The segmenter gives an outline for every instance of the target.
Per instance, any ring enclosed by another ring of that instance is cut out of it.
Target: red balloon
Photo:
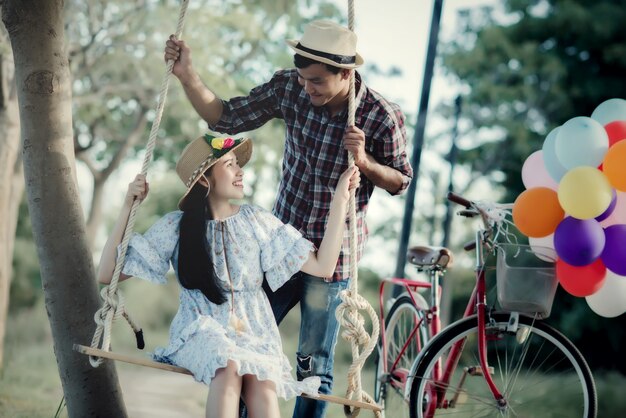
[[[617,142],[626,139],[626,121],[614,121],[609,123],[604,126],[609,138],[609,147],[613,145]]]
[[[559,258],[556,263],[556,274],[560,284],[566,291],[574,296],[581,297],[592,295],[600,289],[604,282],[607,270],[601,259],[598,259],[592,263],[584,266],[574,266],[567,263]]]

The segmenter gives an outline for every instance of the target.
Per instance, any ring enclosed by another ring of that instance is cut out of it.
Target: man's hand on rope
[[[358,167],[362,169],[364,165],[368,162],[366,153],[365,148],[365,135],[362,130],[355,126],[349,126],[344,135],[344,145],[345,149],[352,153],[354,157],[355,163]]]
[[[164,58],[166,63],[170,60],[174,60],[174,65],[172,69],[172,73],[181,80],[187,76],[193,73],[193,69],[191,57],[191,50],[184,40],[177,39],[175,35],[170,35],[169,39],[166,42],[164,53]]]

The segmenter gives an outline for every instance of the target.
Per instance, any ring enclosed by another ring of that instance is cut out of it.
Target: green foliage
[[[11,283],[9,301],[9,311],[14,312],[26,307],[31,307],[37,303],[41,298],[41,279],[37,253],[35,245],[32,238],[32,228],[25,197],[20,204],[16,232],[13,262],[13,277]]]
[[[520,173],[523,162],[534,151],[540,149],[545,136],[553,128],[576,116],[589,116],[597,105],[610,97],[626,98],[626,83],[622,82],[626,69],[626,33],[623,29],[626,11],[622,0],[504,0],[506,18],[498,17],[488,9],[465,13],[456,39],[443,47],[443,62],[447,72],[469,87],[465,99],[464,116],[470,128],[466,135],[489,132],[490,141],[475,144],[461,153],[460,159],[473,170],[494,180],[493,173],[504,173],[501,184],[506,190],[505,201],[512,201],[523,189]],[[619,342],[624,340],[625,320],[623,316],[615,319],[600,318],[587,307],[584,299],[571,297],[560,291],[550,321],[569,336],[584,353],[593,367],[626,370],[626,361],[608,353],[619,353]]]
[[[519,175],[523,161],[528,155],[541,147],[542,141],[551,129],[576,116],[588,116],[599,103],[611,97],[626,97],[626,84],[622,82],[626,66],[626,34],[621,28],[626,15],[623,2],[614,0],[509,0],[504,2],[507,17],[505,23],[498,21],[488,9],[465,14],[457,39],[444,46],[443,61],[446,70],[471,88],[465,99],[464,115],[470,122],[473,130],[495,130],[496,141],[467,151],[462,156],[465,162],[480,158],[494,163],[480,169],[483,174],[501,170],[506,175],[503,184],[507,189],[509,201],[524,189]]]
[[[105,2],[70,1],[66,8],[68,16],[67,34],[72,72],[74,78],[75,124],[78,148],[89,150],[91,157],[102,163],[109,162],[135,126],[137,118],[146,113],[152,121],[162,79],[165,74],[163,55],[165,40],[175,31],[180,2],[176,1],[115,1]],[[221,97],[227,98],[245,93],[254,86],[265,81],[278,68],[291,66],[292,55],[284,42],[285,38],[296,36],[305,20],[316,17],[338,15],[337,7],[325,2],[313,5],[305,1],[287,1],[259,0],[252,2],[204,0],[190,3],[182,36],[191,48],[195,66],[204,82]],[[206,131],[206,125],[196,114],[186,98],[177,80],[172,76],[154,159],[172,162],[188,142]],[[280,149],[282,137],[266,136],[259,132],[254,134],[258,142]],[[142,151],[146,141],[142,141],[134,147],[134,153]],[[144,133],[147,140],[149,125]]]
[[[149,184],[149,191],[148,198],[139,206],[135,230],[140,233],[143,233],[161,217],[170,212],[178,210],[178,202],[181,196],[184,194],[185,188],[181,181],[173,171],[158,179],[154,180],[148,178]],[[112,225],[116,218],[116,212],[110,221]]]

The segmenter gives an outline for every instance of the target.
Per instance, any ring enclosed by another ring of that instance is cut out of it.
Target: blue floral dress
[[[239,375],[254,374],[260,380],[269,380],[275,383],[278,396],[288,400],[303,393],[316,395],[320,384],[319,376],[297,381],[292,377],[290,364],[283,352],[280,336],[270,305],[262,286],[264,276],[272,290],[276,290],[301,268],[314,246],[294,228],[283,223],[267,211],[256,206],[242,205],[238,213],[224,220],[208,222],[206,234],[215,270],[226,291],[227,302],[217,305],[211,302],[198,290],[190,290],[180,286],[179,309],[171,324],[168,347],[156,349],[152,356],[157,361],[173,364],[190,370],[197,380],[209,385],[217,370],[226,366],[229,359],[236,363]],[[171,264],[178,278],[178,250],[179,228],[182,212],[177,210],[166,215],[158,221],[143,235],[134,234],[129,243],[123,273],[161,284],[166,283],[166,276]],[[237,317],[239,326],[233,327],[232,316]]]

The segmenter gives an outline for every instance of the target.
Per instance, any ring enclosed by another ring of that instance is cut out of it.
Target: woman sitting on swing
[[[298,271],[321,277],[331,277],[337,262],[343,237],[349,194],[361,182],[357,167],[347,169],[337,181],[324,237],[318,250],[292,226],[283,223],[267,211],[255,206],[233,204],[229,200],[244,198],[242,167],[250,160],[253,145],[250,139],[215,138],[207,134],[191,142],[184,150],[175,169],[187,189],[179,203],[179,211],[171,212],[160,219],[143,235],[135,234],[130,240],[120,281],[134,276],[164,285],[171,264],[181,285],[179,309],[171,324],[169,346],[156,349],[152,355],[155,360],[186,368],[199,380],[209,386],[205,417],[237,417],[240,396],[244,399],[251,417],[280,417],[277,396],[288,399],[304,393],[316,396],[320,383],[319,376],[297,381],[291,376],[291,368],[283,350],[278,329],[262,284],[264,276],[272,290],[279,288]],[[134,199],[144,200],[149,190],[144,176],[138,175],[129,186],[125,201],[114,229],[105,246],[99,265],[98,278],[101,283],[110,283],[115,266],[117,253]]]

